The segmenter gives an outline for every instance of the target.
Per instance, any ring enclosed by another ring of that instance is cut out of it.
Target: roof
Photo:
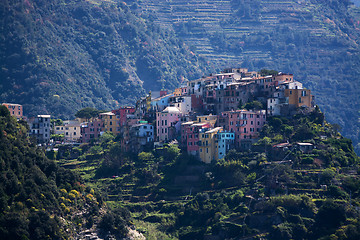
[[[174,95],[173,93],[169,93],[169,94],[164,95],[160,97],[154,98],[150,101],[156,101],[160,100],[164,98],[170,97]]]
[[[300,146],[313,146],[313,144],[311,143],[296,143]]]
[[[110,112],[104,112],[106,113],[101,113],[98,115],[113,115],[111,116],[116,115],[114,113]]]
[[[52,117],[50,116],[52,115],[37,115],[37,117],[48,118]]]
[[[208,124],[208,122],[205,122],[201,123],[196,123],[192,125],[194,126],[203,126],[207,124]]]
[[[286,142],[287,143],[282,143],[276,144],[271,147],[275,148],[281,148],[291,146],[291,144]]]
[[[179,109],[175,107],[171,107],[169,106],[165,108],[162,112],[163,113],[181,113]]]
[[[182,125],[191,125],[195,122],[191,121],[187,121],[189,122],[182,123]]]
[[[215,128],[214,128],[205,132],[206,133],[213,133],[223,129],[222,127],[217,127]]]
[[[17,106],[21,106],[23,105],[11,103],[2,103],[2,105],[10,105]]]

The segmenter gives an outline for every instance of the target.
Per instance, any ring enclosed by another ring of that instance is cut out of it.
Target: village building
[[[219,160],[225,158],[225,157],[229,150],[235,147],[235,133],[231,132],[223,131],[222,132],[218,132],[217,137],[218,138],[217,143],[217,150],[218,154],[217,159]]]
[[[157,137],[157,141],[163,142],[167,142],[175,138],[175,134],[180,131],[180,129],[181,123],[177,124],[182,115],[182,114],[178,108],[174,107],[167,107],[161,112],[157,112],[156,115],[156,125]]]
[[[81,126],[80,122],[71,120],[67,120],[63,122],[63,125],[59,126],[54,126],[54,133],[57,134],[62,134],[64,137],[64,142],[68,143],[72,143],[77,142],[80,140],[81,136]]]
[[[131,126],[130,128],[129,135],[129,146],[133,152],[139,152],[152,149],[154,141],[154,127],[146,121],[139,121],[139,123]]]
[[[178,108],[181,113],[184,114],[190,114],[188,113],[192,112],[191,98],[190,96],[174,96],[169,98],[169,106],[172,106]]]
[[[129,115],[133,115],[135,113],[135,109],[136,108],[127,106],[128,107],[122,107],[116,110],[112,110],[111,112],[115,114],[117,116],[119,124],[120,127],[125,125],[127,121],[127,116]]]
[[[79,140],[83,143],[86,143],[101,136],[102,132],[102,128],[103,124],[102,120],[98,119],[94,119],[90,122],[84,122],[80,124],[81,139]]]
[[[30,129],[29,136],[34,137],[37,139],[37,143],[41,144],[48,143],[50,140],[51,128],[51,124],[50,119],[51,115],[37,115],[37,117],[31,118],[29,119],[28,123],[30,127]]]
[[[23,117],[23,106],[19,104],[7,103],[2,103],[3,106],[7,107],[10,113],[10,115],[16,117],[18,119],[22,119]]]
[[[289,100],[288,101],[290,105],[294,105],[296,108],[303,107],[314,108],[313,97],[311,94],[311,90],[307,89],[285,89],[284,92],[285,98],[286,96]]]
[[[100,113],[99,116],[100,120],[103,122],[102,131],[107,132],[111,132],[115,134],[116,135],[120,133],[120,125],[119,120],[120,116],[118,115],[116,115],[112,112],[106,112],[104,113]]]
[[[227,131],[235,133],[235,147],[239,149],[248,148],[249,144],[252,143],[257,139],[262,128],[266,122],[266,110],[246,110],[242,109],[242,110],[231,111],[223,112],[219,117],[217,125],[223,127]]]
[[[217,127],[215,128],[210,129],[204,128],[200,129],[199,134],[199,156],[201,161],[205,163],[210,163],[217,160],[219,155],[217,146],[219,145],[217,143],[218,139],[217,134],[222,131],[223,131],[223,127]]]

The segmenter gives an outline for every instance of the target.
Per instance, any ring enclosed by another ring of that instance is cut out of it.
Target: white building
[[[37,117],[33,118],[30,119],[28,123],[30,127],[30,131],[29,135],[34,137],[36,138],[38,143],[48,143],[50,139],[50,131],[51,127],[50,118],[52,116],[48,115],[37,115]]]
[[[81,135],[81,126],[80,122],[72,120],[66,120],[68,121],[64,121],[64,124],[60,126],[55,126],[54,129],[54,133],[57,134],[63,134],[64,136],[64,141],[67,142],[76,142],[80,139]]]

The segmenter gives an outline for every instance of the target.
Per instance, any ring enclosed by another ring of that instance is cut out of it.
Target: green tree
[[[91,119],[89,118],[97,117],[101,111],[99,111],[99,110],[95,108],[87,107],[88,108],[84,108],[78,111],[75,115],[75,117],[80,118]]]
[[[263,104],[259,101],[251,101],[253,102],[249,102],[245,104],[244,108],[248,110],[259,110],[264,109],[264,108]]]

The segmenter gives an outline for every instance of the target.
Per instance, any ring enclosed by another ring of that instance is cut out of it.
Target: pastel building
[[[176,132],[180,131],[180,126],[182,125],[176,125],[177,121],[178,123],[180,119],[182,115],[182,114],[178,108],[174,107],[167,107],[161,112],[157,112],[156,115],[156,125],[157,137],[157,141],[164,142],[170,141],[171,140],[175,138],[175,136]]]
[[[183,124],[182,123],[181,133],[181,137],[183,144],[186,148],[187,153],[195,156],[199,156],[199,136],[200,130],[204,128],[208,129],[210,128],[210,124],[209,122],[197,123],[191,122],[187,122]]]
[[[218,152],[217,143],[218,139],[217,134],[222,131],[223,131],[223,127],[217,127],[212,129],[202,128],[199,133],[199,156],[202,162],[209,163],[218,160],[218,156],[219,156]]]
[[[183,86],[179,88],[177,88],[175,89],[173,95],[176,96],[182,96],[187,95],[188,91],[188,90],[187,86]]]
[[[81,142],[84,143],[90,142],[90,140],[98,138],[101,135],[102,131],[103,122],[99,119],[93,119],[93,121],[89,122],[85,122],[80,125],[81,129],[80,128],[81,136]]]
[[[50,115],[37,115],[37,117],[29,119],[29,123],[30,129],[29,135],[34,137],[36,138],[38,143],[40,144],[44,143],[48,143],[50,139],[50,132],[51,128]]]
[[[64,136],[64,141],[67,142],[77,142],[81,137],[81,126],[79,122],[77,121],[67,120],[69,121],[64,121],[64,125],[59,126],[55,126],[54,129],[55,134],[63,134]]]
[[[23,117],[23,106],[19,104],[6,103],[2,103],[3,106],[7,107],[10,113],[10,115],[16,117],[18,119],[24,118]]]
[[[209,123],[210,125],[210,127],[214,127],[216,123],[218,118],[217,115],[208,114],[210,115],[205,115],[197,116],[197,122],[200,123]]]
[[[102,122],[103,122],[103,126],[102,131],[107,132],[111,132],[115,134],[115,135],[120,133],[120,127],[119,120],[120,116],[118,115],[116,115],[112,112],[105,112],[107,113],[103,113],[99,114],[99,117]]]
[[[313,98],[313,97],[311,94],[311,90],[307,89],[285,89],[284,92],[285,98],[286,96],[289,100],[288,99],[289,104],[294,105],[296,108],[301,107],[307,107],[311,108],[314,107]]]
[[[218,132],[217,137],[217,155],[218,153],[217,160],[225,158],[227,152],[235,146],[235,133],[231,132],[223,131],[222,132]]]
[[[127,120],[127,116],[132,115],[135,113],[135,108],[133,107],[122,107],[116,110],[113,110],[112,113],[113,113],[117,116],[120,116],[118,117],[119,121],[119,125],[120,127],[125,125]]]
[[[251,142],[255,139],[257,139],[262,128],[266,122],[266,110],[259,110],[255,111],[249,110],[242,110],[231,111],[223,112],[219,117],[218,126],[222,126],[226,130],[235,133],[235,146],[238,148],[243,148],[245,143]]]

